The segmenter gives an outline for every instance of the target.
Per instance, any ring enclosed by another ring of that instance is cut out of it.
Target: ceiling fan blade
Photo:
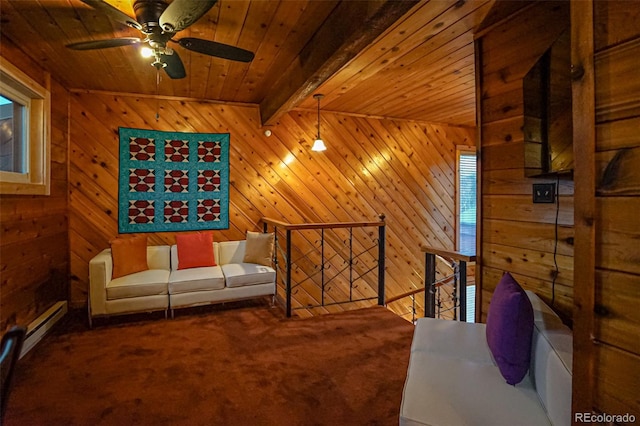
[[[177,41],[181,46],[189,50],[215,57],[242,62],[251,62],[254,57],[254,53],[250,51],[236,47],[220,43],[196,38],[184,38]]]
[[[99,40],[87,41],[83,42],[79,42],[66,45],[66,47],[71,49],[78,50],[87,50],[100,49],[133,45],[135,45],[144,42],[141,39],[133,37],[126,37],[122,38]]]
[[[101,11],[106,15],[112,20],[123,24],[136,29],[141,30],[142,26],[133,18],[129,17],[128,15],[116,8],[107,3],[103,0],[81,0],[81,1],[97,10]]]
[[[172,55],[160,55],[161,59],[167,65],[164,69],[168,76],[172,79],[181,79],[186,77],[186,72],[183,63],[178,54],[174,51]]]
[[[173,0],[164,11],[159,19],[160,27],[166,32],[177,32],[186,28],[198,20],[208,11],[209,11],[218,0]]]

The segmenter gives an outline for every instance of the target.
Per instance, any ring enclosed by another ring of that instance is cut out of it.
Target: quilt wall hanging
[[[213,134],[169,132],[124,128],[119,128],[119,210],[118,221],[120,233],[181,231],[194,230],[227,229],[229,225],[229,133]]]

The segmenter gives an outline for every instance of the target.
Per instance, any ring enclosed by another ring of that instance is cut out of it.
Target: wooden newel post
[[[378,246],[379,250],[378,257],[378,305],[383,306],[385,305],[385,229],[386,225],[384,224],[379,227],[379,241]],[[380,214],[379,217],[383,223],[385,219],[385,214]]]
[[[435,318],[435,287],[436,265],[436,255],[432,253],[427,252],[425,256],[425,292],[424,290],[425,297],[424,316],[426,317]]]

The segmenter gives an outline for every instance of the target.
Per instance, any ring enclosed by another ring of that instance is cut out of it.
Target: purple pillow
[[[501,373],[508,384],[514,385],[522,381],[529,368],[530,362],[533,327],[534,322],[532,305],[523,289],[509,273],[504,273],[492,296],[487,317],[486,332],[487,342]]]

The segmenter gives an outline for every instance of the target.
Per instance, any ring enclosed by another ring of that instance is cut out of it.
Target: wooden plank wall
[[[604,413],[630,413],[640,419],[640,342],[637,338],[640,334],[640,222],[638,214],[640,206],[640,9],[637,3],[624,1],[596,1],[594,5],[594,49],[596,137],[595,156],[596,183],[595,214],[596,249],[595,256],[595,377],[594,408]]]
[[[481,258],[480,262],[482,321],[486,319],[487,308],[494,289],[504,271],[510,272],[525,288],[533,290],[549,303],[552,297],[552,279],[555,269],[554,259],[556,204],[532,204],[532,183],[557,181],[553,179],[527,178],[524,171],[523,99],[523,78],[539,58],[569,24],[569,2],[539,2],[490,30],[479,39],[482,68],[480,93],[481,117],[481,235]],[[559,272],[555,284],[555,307],[570,321],[572,307],[573,263],[573,181],[561,179],[559,187],[558,236],[557,260]]]
[[[86,298],[89,260],[117,236],[118,127],[122,126],[170,131],[230,133],[230,229],[213,232],[216,240],[242,239],[246,230],[262,230],[259,219],[264,216],[293,223],[377,220],[379,212],[387,217],[387,296],[392,296],[422,285],[423,257],[420,251],[420,244],[436,245],[452,249],[454,242],[454,192],[455,144],[474,145],[474,129],[411,122],[370,119],[322,112],[321,133],[328,147],[324,154],[310,151],[317,127],[315,112],[292,112],[282,117],[278,124],[269,128],[274,133],[267,138],[260,126],[257,107],[195,101],[73,91],[70,104],[70,247],[73,306],[84,305]],[[150,244],[174,244],[174,233],[149,234]],[[155,121],[156,110],[161,118]]]
[[[45,87],[51,87],[51,190],[49,196],[0,195],[0,330],[5,330],[13,324],[27,325],[59,300],[67,300],[69,262],[67,208],[67,182],[68,92],[27,57],[8,40],[2,39],[2,56]]]

